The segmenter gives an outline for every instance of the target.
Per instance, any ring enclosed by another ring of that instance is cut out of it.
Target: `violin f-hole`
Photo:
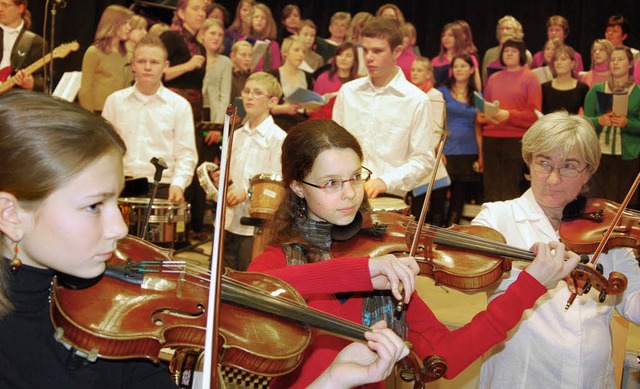
[[[171,316],[188,319],[197,319],[204,315],[205,311],[205,307],[201,304],[197,304],[196,308],[197,310],[193,312],[190,312],[179,310],[172,308],[160,308],[154,311],[154,312],[151,316],[151,320],[155,325],[160,326],[164,324],[165,320],[164,316]]]

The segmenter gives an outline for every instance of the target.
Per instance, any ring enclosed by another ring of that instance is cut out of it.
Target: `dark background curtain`
[[[636,48],[640,47],[639,30],[636,25],[640,25],[640,2],[633,0],[586,1],[582,0],[471,0],[442,0],[438,1],[420,0],[399,0],[393,2],[403,11],[405,18],[416,26],[418,33],[418,44],[424,56],[432,57],[438,54],[441,28],[447,23],[459,19],[465,19],[471,26],[475,42],[481,57],[486,49],[496,45],[495,30],[497,20],[505,15],[513,15],[523,24],[527,46],[532,53],[539,52],[546,40],[546,21],[549,16],[559,14],[568,19],[571,29],[566,42],[582,54],[586,69],[590,68],[590,47],[594,39],[604,37],[606,21],[611,14],[624,14],[632,25],[626,44]],[[138,10],[149,17],[161,19],[168,23],[173,13],[165,7],[175,5],[175,0],[151,0],[136,2],[131,0],[114,1],[102,0],[66,0],[67,6],[57,11],[55,25],[55,45],[74,40],[80,41],[81,49],[62,60],[56,60],[56,78],[64,71],[80,70],[83,52],[91,44],[100,15],[108,4],[131,5],[135,2]],[[302,17],[312,19],[319,27],[319,36],[327,36],[329,19],[335,11],[346,11],[352,14],[361,11],[375,12],[379,6],[389,2],[376,0],[364,1],[338,0],[275,1],[263,1],[272,9],[275,19],[279,23],[281,9],[287,4],[297,4],[302,10]],[[29,0],[29,8],[33,15],[33,31],[42,34],[46,0]],[[227,7],[233,16],[238,1],[223,1],[218,1]],[[46,35],[49,42],[51,15],[47,12],[48,19]],[[148,3],[154,3],[158,5],[149,7]]]

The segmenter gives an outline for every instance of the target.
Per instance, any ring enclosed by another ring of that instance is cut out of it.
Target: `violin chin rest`
[[[358,212],[355,217],[353,221],[347,225],[343,226],[339,226],[335,225],[332,227],[331,234],[333,240],[338,241],[346,241],[354,237],[362,228],[363,223],[363,219],[362,214]]]
[[[65,273],[58,272],[56,275],[58,282],[58,284],[63,286],[66,288],[74,290],[83,289],[90,287],[96,284],[101,280],[104,275],[104,273],[96,277],[88,279],[70,275]]]

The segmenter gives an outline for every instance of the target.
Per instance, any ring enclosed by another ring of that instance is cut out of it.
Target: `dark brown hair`
[[[297,217],[298,204],[302,201],[289,186],[294,181],[302,181],[312,171],[315,161],[319,154],[326,150],[333,149],[352,149],[362,161],[363,157],[362,149],[356,138],[344,128],[332,120],[319,119],[306,121],[297,125],[289,131],[283,143],[281,159],[283,182],[285,189],[285,194],[271,222],[272,231],[270,245],[280,246],[290,244],[296,244],[304,247],[308,258],[312,261],[320,258],[319,253],[315,252],[313,246],[296,229],[294,223]],[[365,209],[369,206],[365,195],[365,199],[360,207]]]
[[[354,43],[349,41],[345,41],[337,47],[336,51],[333,58],[334,58],[330,68],[329,73],[330,78],[334,77],[337,74],[338,70],[336,57],[346,51],[349,50],[353,51],[354,61],[350,70],[349,81],[353,80],[358,78],[359,60],[358,54],[357,47]]]

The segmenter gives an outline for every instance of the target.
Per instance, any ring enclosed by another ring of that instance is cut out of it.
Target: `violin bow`
[[[219,187],[216,210],[216,223],[212,243],[211,266],[211,275],[207,315],[203,382],[210,383],[209,387],[214,388],[218,386],[217,370],[218,360],[218,339],[219,297],[221,293],[221,267],[224,249],[223,239],[226,211],[226,201],[228,189],[228,182],[227,177],[230,167],[230,157],[233,139],[233,132],[237,117],[237,107],[230,105],[227,111],[223,127],[222,140],[222,146],[220,166]]]
[[[433,100],[433,102],[443,103],[442,126],[439,126],[434,119],[435,125],[441,129],[434,132],[439,133],[440,137],[437,148],[437,153],[434,165],[422,208],[417,224],[415,233],[409,253],[409,256],[415,257],[418,247],[419,240],[426,219],[426,215],[429,207],[430,199],[439,165],[441,161],[446,140],[449,133],[448,130],[446,115],[446,102],[443,100]],[[396,311],[398,312],[402,311],[404,303],[399,300],[396,306]]]
[[[622,202],[611,223],[605,232],[590,261],[591,264],[595,264],[599,258],[612,234],[621,218],[638,186],[640,183],[640,173],[639,173],[626,196]],[[570,296],[565,306],[565,309],[569,309],[578,294],[574,292]]]
[[[449,133],[448,130],[446,114],[446,103],[444,100],[440,101],[435,100],[432,102],[442,103],[443,105],[442,125],[441,130],[434,132],[436,133],[440,133],[440,139],[437,148],[437,153],[434,166],[428,186],[425,198],[417,225],[416,230],[410,250],[409,255],[414,257],[417,251],[419,240],[426,217],[427,212],[429,207],[430,199],[439,165],[441,161],[446,140]]]

